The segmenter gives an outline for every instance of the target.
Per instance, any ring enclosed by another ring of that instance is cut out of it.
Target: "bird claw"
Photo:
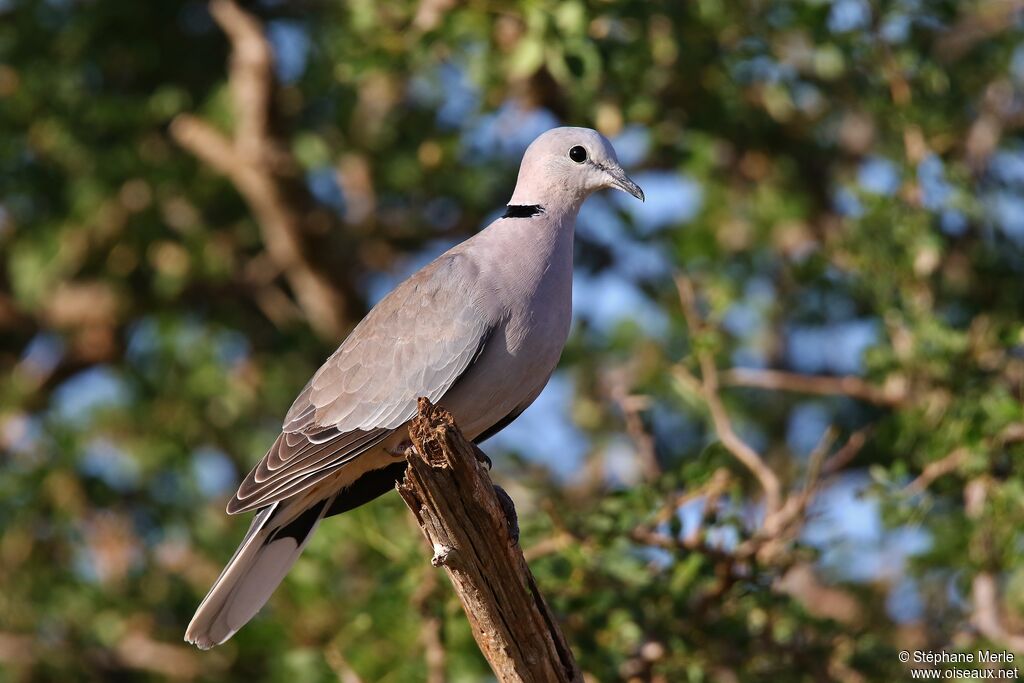
[[[506,491],[500,486],[495,484],[493,488],[497,497],[505,517],[510,536],[514,544],[518,544],[520,535],[520,531],[518,521],[518,516],[512,499]]]
[[[394,446],[386,449],[388,454],[395,458],[407,458],[410,454],[415,453],[415,449],[410,440],[406,440]]]
[[[472,444],[473,449],[477,460],[485,465],[489,472],[492,468],[492,461],[490,457],[479,448],[476,444]]]

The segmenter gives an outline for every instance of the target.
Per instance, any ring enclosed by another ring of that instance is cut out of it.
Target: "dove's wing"
[[[495,325],[496,315],[482,300],[489,288],[479,286],[479,267],[460,250],[446,253],[401,284],[373,308],[308,383],[287,413],[282,432],[261,461],[245,479],[227,508],[230,514],[256,509],[291,496],[323,480],[357,456],[377,446],[396,429],[415,416],[418,396],[425,396],[436,403],[478,357]]]

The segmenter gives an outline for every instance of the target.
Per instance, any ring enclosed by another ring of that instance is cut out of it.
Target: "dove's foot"
[[[415,452],[412,444],[410,440],[405,440],[393,447],[386,449],[389,455],[396,458],[406,458],[411,454],[410,451]]]
[[[501,487],[497,485],[492,485],[506,519],[510,536],[514,544],[518,544],[519,540],[520,532],[517,513],[512,499],[506,491]]]
[[[472,442],[473,451],[478,461],[486,465],[487,469],[491,470],[492,466],[492,462],[489,456],[480,449],[479,446]]]

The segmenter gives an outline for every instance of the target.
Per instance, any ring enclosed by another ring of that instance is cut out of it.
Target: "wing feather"
[[[375,306],[303,388],[286,415],[281,434],[244,481],[228,506],[229,514],[255,509],[285,499],[319,482],[362,453],[374,448],[415,415],[417,398],[423,395],[437,403],[478,357],[501,313],[467,298],[467,292],[478,291],[479,270],[470,258],[456,249],[446,253],[400,285]]]

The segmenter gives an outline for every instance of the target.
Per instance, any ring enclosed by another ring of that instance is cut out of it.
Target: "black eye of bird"
[[[569,158],[577,163],[583,163],[587,158],[587,153],[583,146],[573,146],[569,151]]]

